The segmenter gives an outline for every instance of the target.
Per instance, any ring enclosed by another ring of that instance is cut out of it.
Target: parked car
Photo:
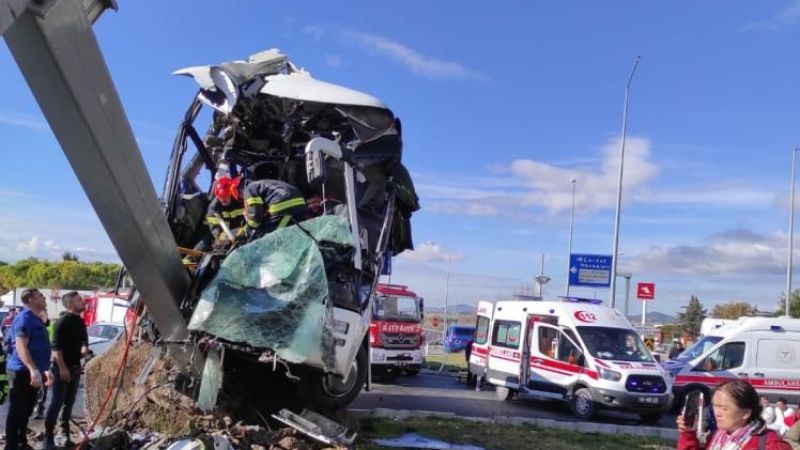
[[[108,350],[124,333],[124,325],[119,323],[101,322],[87,327],[87,332],[89,340],[89,349],[94,356],[99,356]]]
[[[465,349],[473,339],[475,328],[474,326],[468,326],[450,325],[447,330],[447,334],[444,341],[445,352],[450,353],[457,352]]]

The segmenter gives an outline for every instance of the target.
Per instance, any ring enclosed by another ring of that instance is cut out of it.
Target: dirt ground
[[[223,415],[207,415],[196,409],[192,400],[174,390],[170,381],[172,371],[170,365],[162,360],[157,363],[143,384],[137,386],[135,382],[153,349],[149,343],[135,343],[131,346],[122,376],[121,386],[112,397],[108,407],[100,422],[110,430],[124,430],[128,436],[160,434],[173,441],[178,438],[193,437],[207,437],[212,434],[222,434],[238,449],[267,450],[312,450],[330,448],[305,437],[293,429],[270,427],[276,423],[264,419],[258,424],[248,424],[237,422]],[[85,406],[87,423],[96,416],[106,396],[118,367],[125,340],[121,340],[105,354],[89,362],[85,371]],[[131,442],[107,444],[107,448],[131,448]]]

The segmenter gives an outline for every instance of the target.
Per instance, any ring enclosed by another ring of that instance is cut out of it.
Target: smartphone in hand
[[[689,429],[694,429],[698,428],[698,417],[701,416],[703,396],[702,392],[692,392],[687,396],[681,413],[683,417],[685,426]]]

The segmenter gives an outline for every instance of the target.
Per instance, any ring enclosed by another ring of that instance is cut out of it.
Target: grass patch
[[[611,450],[615,449],[634,450],[640,449],[657,450],[675,448],[675,443],[667,440],[646,437],[592,433],[581,433],[565,430],[541,428],[530,425],[498,425],[491,423],[472,422],[467,420],[432,417],[397,420],[373,418],[365,418],[360,421],[360,437],[355,449],[366,450],[376,450],[389,449],[372,443],[373,438],[394,438],[408,432],[416,432],[428,437],[453,443],[472,445],[494,450],[519,450],[537,449],[560,450]]]
[[[443,361],[445,365],[444,371],[449,372],[467,371],[467,361],[466,363],[464,352],[461,351],[456,353],[442,354],[430,354],[425,357],[424,368],[432,370],[439,370]]]

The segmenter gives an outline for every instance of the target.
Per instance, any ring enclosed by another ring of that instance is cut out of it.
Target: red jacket
[[[765,450],[792,450],[791,445],[787,442],[776,432],[772,430],[766,430],[762,433],[766,435]],[[706,446],[701,446],[698,440],[695,432],[682,432],[679,436],[677,450],[704,450]],[[741,450],[759,450],[759,443],[760,435],[753,435],[745,444]],[[711,436],[709,436],[708,443],[711,439]]]

